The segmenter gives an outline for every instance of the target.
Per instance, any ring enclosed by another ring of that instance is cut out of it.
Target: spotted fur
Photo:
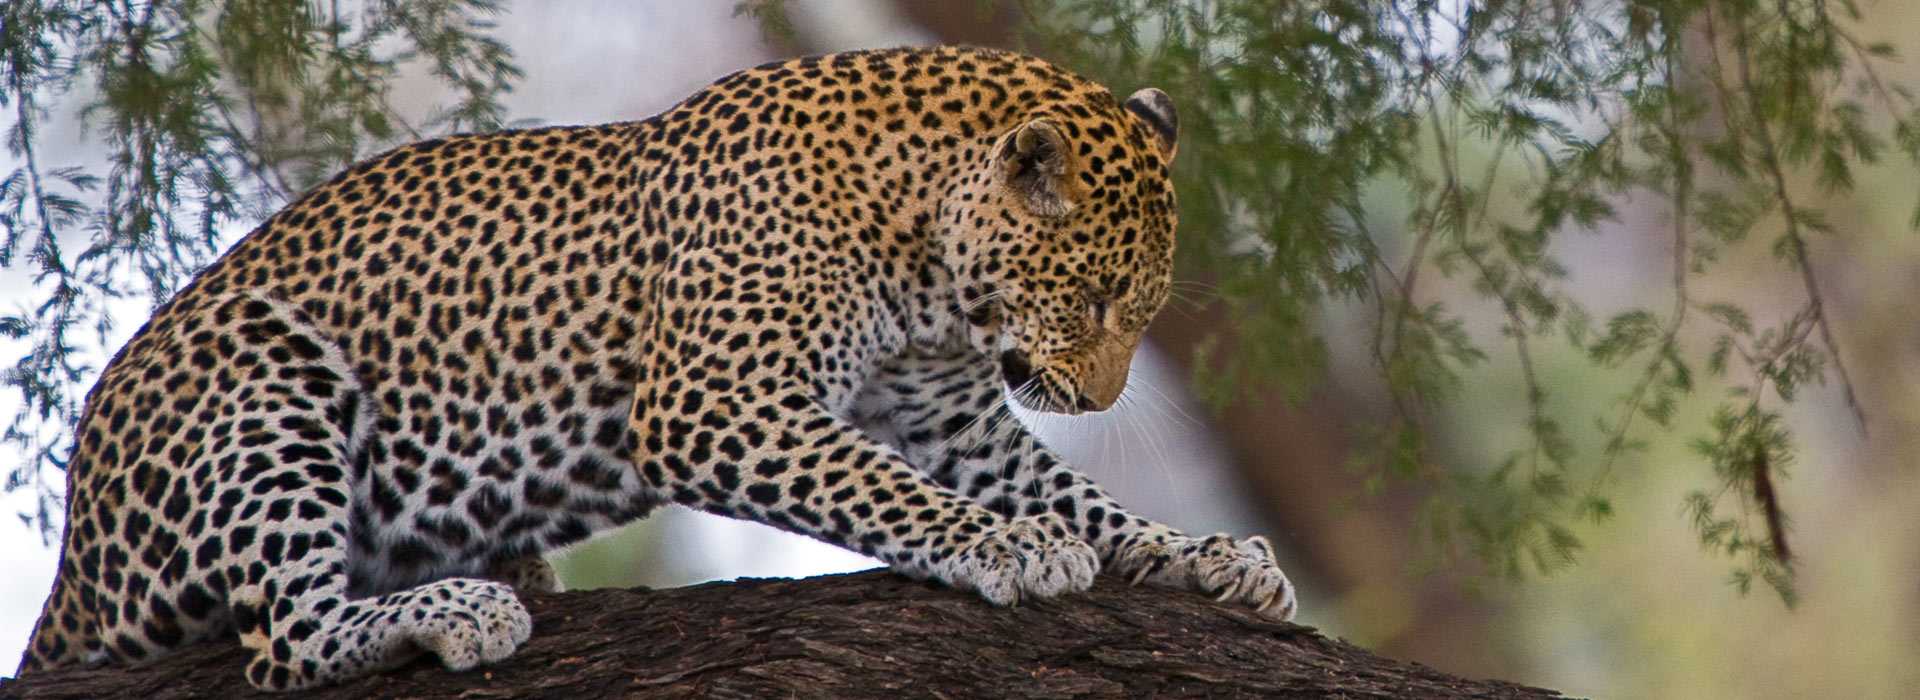
[[[1008,419],[1006,387],[1031,408],[1068,413],[1105,409],[1117,399],[1141,333],[1168,295],[1176,218],[1168,172],[1178,135],[1171,101],[1156,89],[1120,101],[1104,88],[1030,57],[980,49],[937,48],[845,53],[770,64],[729,76],[643,122],[451,137],[407,146],[359,164],[270,218],[157,312],[102,373],[77,430],[63,559],[20,672],[85,662],[142,660],[209,635],[232,634],[256,654],[246,678],[260,689],[306,688],[397,665],[424,649],[455,670],[503,659],[529,637],[529,619],[512,589],[558,587],[540,555],[672,503],[797,531],[878,557],[902,573],[973,590],[999,605],[1086,589],[1101,565],[1137,580],[1203,590],[1286,619],[1295,598],[1264,539],[1192,538],[1129,513]]]

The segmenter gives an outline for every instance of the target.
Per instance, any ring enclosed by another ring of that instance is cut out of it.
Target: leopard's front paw
[[[1099,560],[1093,548],[1075,536],[1058,514],[1047,513],[1015,520],[986,533],[963,549],[952,559],[945,579],[956,587],[975,590],[994,605],[1015,605],[1022,601],[1088,590],[1099,568]]]
[[[1215,597],[1220,602],[1234,602],[1255,608],[1262,616],[1289,622],[1297,614],[1298,604],[1294,587],[1277,565],[1272,547],[1264,537],[1256,536],[1237,541],[1222,533],[1205,538],[1176,537],[1163,542],[1149,542],[1135,545],[1119,558],[1116,568],[1133,583],[1149,582],[1166,586],[1194,589]]]

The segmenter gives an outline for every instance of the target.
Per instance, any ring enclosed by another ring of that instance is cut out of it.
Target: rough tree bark
[[[381,675],[300,695],[321,698],[441,698],[814,697],[827,698],[982,697],[1024,698],[1158,697],[1545,698],[1557,693],[1513,684],[1457,678],[1414,663],[1382,658],[1302,626],[1268,622],[1240,609],[1218,606],[1198,595],[1131,587],[1106,577],[1088,594],[1009,609],[993,609],[974,596],[910,581],[884,571],[798,580],[748,580],[661,591],[608,589],[524,597],[537,621],[533,639],[512,658],[492,667],[455,674],[426,659]],[[247,652],[231,641],[201,644],[156,661],[133,667],[55,670],[0,683],[0,698],[232,698],[254,695],[241,678]]]

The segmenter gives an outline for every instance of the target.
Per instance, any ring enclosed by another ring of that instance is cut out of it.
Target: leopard
[[[1298,599],[1266,537],[1194,536],[1128,511],[1011,417],[1015,406],[1068,416],[1111,409],[1127,387],[1130,361],[1172,286],[1177,218],[1172,172],[1180,124],[1171,97],[1154,87],[1120,98],[1100,84],[1028,54],[986,48],[941,46],[843,52],[767,63],[726,76],[642,121],[457,135],[405,145],[358,163],[269,216],[163,303],[103,369],[75,426],[59,569],[18,671],[152,660],[200,639],[236,639],[250,653],[245,680],[268,692],[309,688],[392,670],[428,654],[453,671],[504,661],[529,640],[533,622],[517,593],[561,588],[544,556],[672,504],[796,532],[877,558],[893,571],[1009,606],[1087,591],[1102,569],[1132,582],[1205,593],[1273,620],[1292,620]]]

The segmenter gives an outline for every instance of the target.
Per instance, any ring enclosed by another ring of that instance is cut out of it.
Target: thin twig
[[[1822,293],[1800,229],[1800,215],[1788,191],[1788,185],[1773,138],[1764,116],[1764,108],[1751,76],[1751,60],[1747,32],[1737,32],[1734,38],[1739,78],[1747,96],[1752,115],[1751,124],[1754,137],[1761,149],[1762,160],[1769,172],[1785,220],[1787,237],[1794,262],[1800,273],[1822,341],[1832,358],[1835,370],[1840,379],[1845,400],[1863,437],[1868,433],[1867,417],[1857,397],[1826,313]]]
[[[1597,491],[1610,475],[1618,458],[1625,450],[1625,442],[1634,421],[1643,408],[1643,403],[1667,358],[1667,350],[1675,343],[1690,306],[1687,284],[1690,251],[1689,242],[1690,205],[1694,185],[1688,153],[1681,135],[1678,76],[1676,61],[1678,50],[1671,45],[1674,40],[1670,37],[1662,48],[1664,81],[1670,93],[1664,122],[1653,122],[1667,144],[1673,191],[1671,199],[1673,210],[1671,214],[1673,307],[1654,354],[1622,407],[1622,413],[1603,450],[1605,457],[1595,477],[1593,490]]]
[[[1520,305],[1507,288],[1493,284],[1490,265],[1465,239],[1475,222],[1468,221],[1469,208],[1457,183],[1457,154],[1450,149],[1457,148],[1457,141],[1450,142],[1441,127],[1436,105],[1429,101],[1428,108],[1431,116],[1436,147],[1447,182],[1444,194],[1453,212],[1454,228],[1460,239],[1458,247],[1462,254],[1474,267],[1500,302],[1513,338],[1529,409],[1529,433],[1531,437],[1529,469],[1537,473],[1540,459],[1545,449],[1541,428],[1545,424],[1544,405],[1544,392],[1540,387],[1529,345],[1530,328],[1520,311]]]

